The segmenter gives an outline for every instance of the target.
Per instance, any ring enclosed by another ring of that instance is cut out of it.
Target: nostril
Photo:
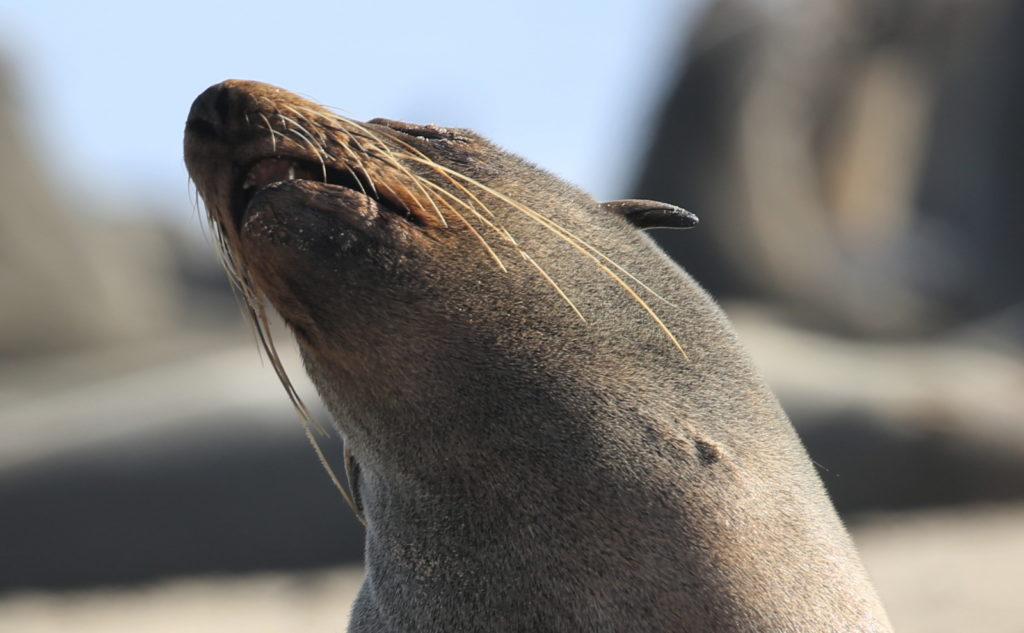
[[[190,110],[186,124],[186,130],[191,133],[212,136],[220,136],[224,132],[226,124],[230,119],[232,106],[231,91],[223,82],[210,87],[196,98]]]

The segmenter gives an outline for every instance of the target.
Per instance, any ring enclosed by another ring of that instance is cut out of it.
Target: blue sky
[[[189,206],[181,149],[182,125],[192,99],[209,84],[231,77],[269,81],[339,108],[359,119],[383,117],[472,128],[603,198],[623,196],[644,143],[641,133],[664,88],[666,74],[676,67],[685,34],[685,22],[701,0],[525,1],[507,4],[479,2],[164,2],[73,2],[0,0],[0,49],[12,64],[32,116],[27,125],[47,163],[62,171],[71,196],[81,191],[153,200],[172,213]]]

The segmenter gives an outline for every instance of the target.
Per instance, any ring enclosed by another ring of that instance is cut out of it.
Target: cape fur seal
[[[885,614],[807,456],[774,397],[762,383],[715,303],[641,233],[640,227],[692,225],[693,216],[668,204],[629,200],[604,204],[469,131],[388,121],[355,122],[286,91],[261,83],[232,80],[211,87],[194,102],[186,124],[185,161],[221,240],[227,267],[264,333],[264,295],[294,331],[310,375],[344,435],[355,502],[366,523],[366,577],[351,616],[351,631],[590,631],[755,632],[889,631]]]

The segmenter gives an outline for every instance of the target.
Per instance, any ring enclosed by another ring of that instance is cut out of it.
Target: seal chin
[[[271,182],[255,190],[241,211],[238,232],[246,250],[258,256],[258,250],[272,245],[285,245],[303,250],[320,246],[331,252],[344,252],[344,247],[355,241],[383,242],[394,227],[386,226],[391,218],[384,205],[373,198],[350,188],[317,181],[296,178]]]
[[[312,180],[295,179],[272,182],[256,190],[245,208],[243,220],[238,232],[235,253],[240,263],[263,293],[272,299],[278,311],[290,325],[308,332],[316,329],[312,315],[318,311],[323,287],[349,287],[355,277],[371,277],[385,284],[388,278],[388,256],[399,248],[395,238],[402,233],[394,228],[392,218],[375,200],[350,189]]]

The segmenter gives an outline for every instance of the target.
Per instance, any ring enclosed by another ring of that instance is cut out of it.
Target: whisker
[[[325,153],[321,151],[314,141],[298,130],[293,129],[292,132],[307,144],[317,157],[321,167],[322,176],[325,183],[328,179],[328,176],[326,160],[331,157]]]
[[[357,506],[328,461],[314,434],[314,430],[322,436],[326,437],[328,433],[306,406],[295,389],[280,359],[269,330],[269,324],[263,304],[259,303],[256,307],[250,306],[249,313],[254,324],[260,345],[258,347],[265,351],[300,419],[306,437],[324,470],[346,504],[362,523],[363,520]]]
[[[358,184],[360,191],[363,195],[367,195],[367,192],[363,184],[363,179],[360,179],[352,168],[346,164],[345,167],[346,171],[352,176],[354,181]],[[377,196],[379,195],[375,189],[372,195]],[[372,182],[371,185],[372,188]]]
[[[409,144],[396,137],[389,135],[388,138],[406,148],[406,150],[412,152],[412,155],[406,154],[402,156],[421,159],[417,161],[431,169],[457,187],[468,196],[486,212],[493,217],[494,213],[484,204],[468,189],[460,184],[443,170],[439,168],[439,165],[417,149]]]
[[[283,121],[289,123],[293,126],[289,131],[303,139],[318,155],[324,157],[321,159],[334,160],[334,157],[327,150],[321,139],[313,139],[314,135],[298,122],[282,114],[278,113],[278,117]]]
[[[300,111],[291,105],[286,103],[281,105],[297,117],[298,121],[304,121],[314,128],[311,130],[297,121],[293,123],[311,135],[315,134],[319,145],[326,151],[326,145],[327,139],[326,135],[316,124],[316,122],[307,117],[304,113]]]
[[[531,264],[554,289],[579,318],[586,324],[587,320],[582,313],[557,283],[524,249],[519,248],[518,251],[523,258]]]
[[[346,162],[346,167],[359,182],[362,188],[362,180],[364,180],[368,183],[374,197],[379,197],[376,185],[361,157],[358,153],[351,151],[347,146],[342,146],[347,158],[352,158],[358,164],[356,165],[365,178],[363,179],[358,178],[350,166]]]
[[[420,190],[427,199],[431,201],[437,216],[444,227],[448,227],[447,221],[443,214],[420,184],[421,178],[415,174],[399,161],[395,158],[391,149],[387,144],[382,142],[379,136],[372,130],[356,121],[338,116],[337,120],[353,127],[366,135],[377,144],[376,146],[383,151],[382,156],[386,160],[395,168],[408,177]]]
[[[450,205],[449,208],[471,233],[481,244],[488,254],[496,263],[502,272],[508,272],[508,270],[500,258],[487,241],[466,218]],[[507,236],[507,232],[503,233],[498,227],[479,214],[471,205],[469,205],[438,185],[429,181],[424,180],[428,185],[435,188],[440,193],[451,198],[453,202],[463,205],[469,210],[479,219],[484,222],[503,237]]]
[[[598,265],[604,273],[608,275],[630,295],[655,322],[666,336],[681,353],[685,359],[689,360],[687,353],[674,334],[654,310],[623,278],[601,261],[597,254],[610,261],[599,250],[549,218],[524,205],[504,194],[476,180],[457,171],[430,161],[434,165],[450,174],[455,178],[460,179],[519,210],[540,224]],[[409,156],[409,160],[430,160]]]
[[[277,151],[277,145],[276,136],[277,132],[273,126],[270,121],[262,112],[258,112],[259,116],[262,118],[266,125],[266,129],[270,132],[271,136],[272,150],[275,154]]]

